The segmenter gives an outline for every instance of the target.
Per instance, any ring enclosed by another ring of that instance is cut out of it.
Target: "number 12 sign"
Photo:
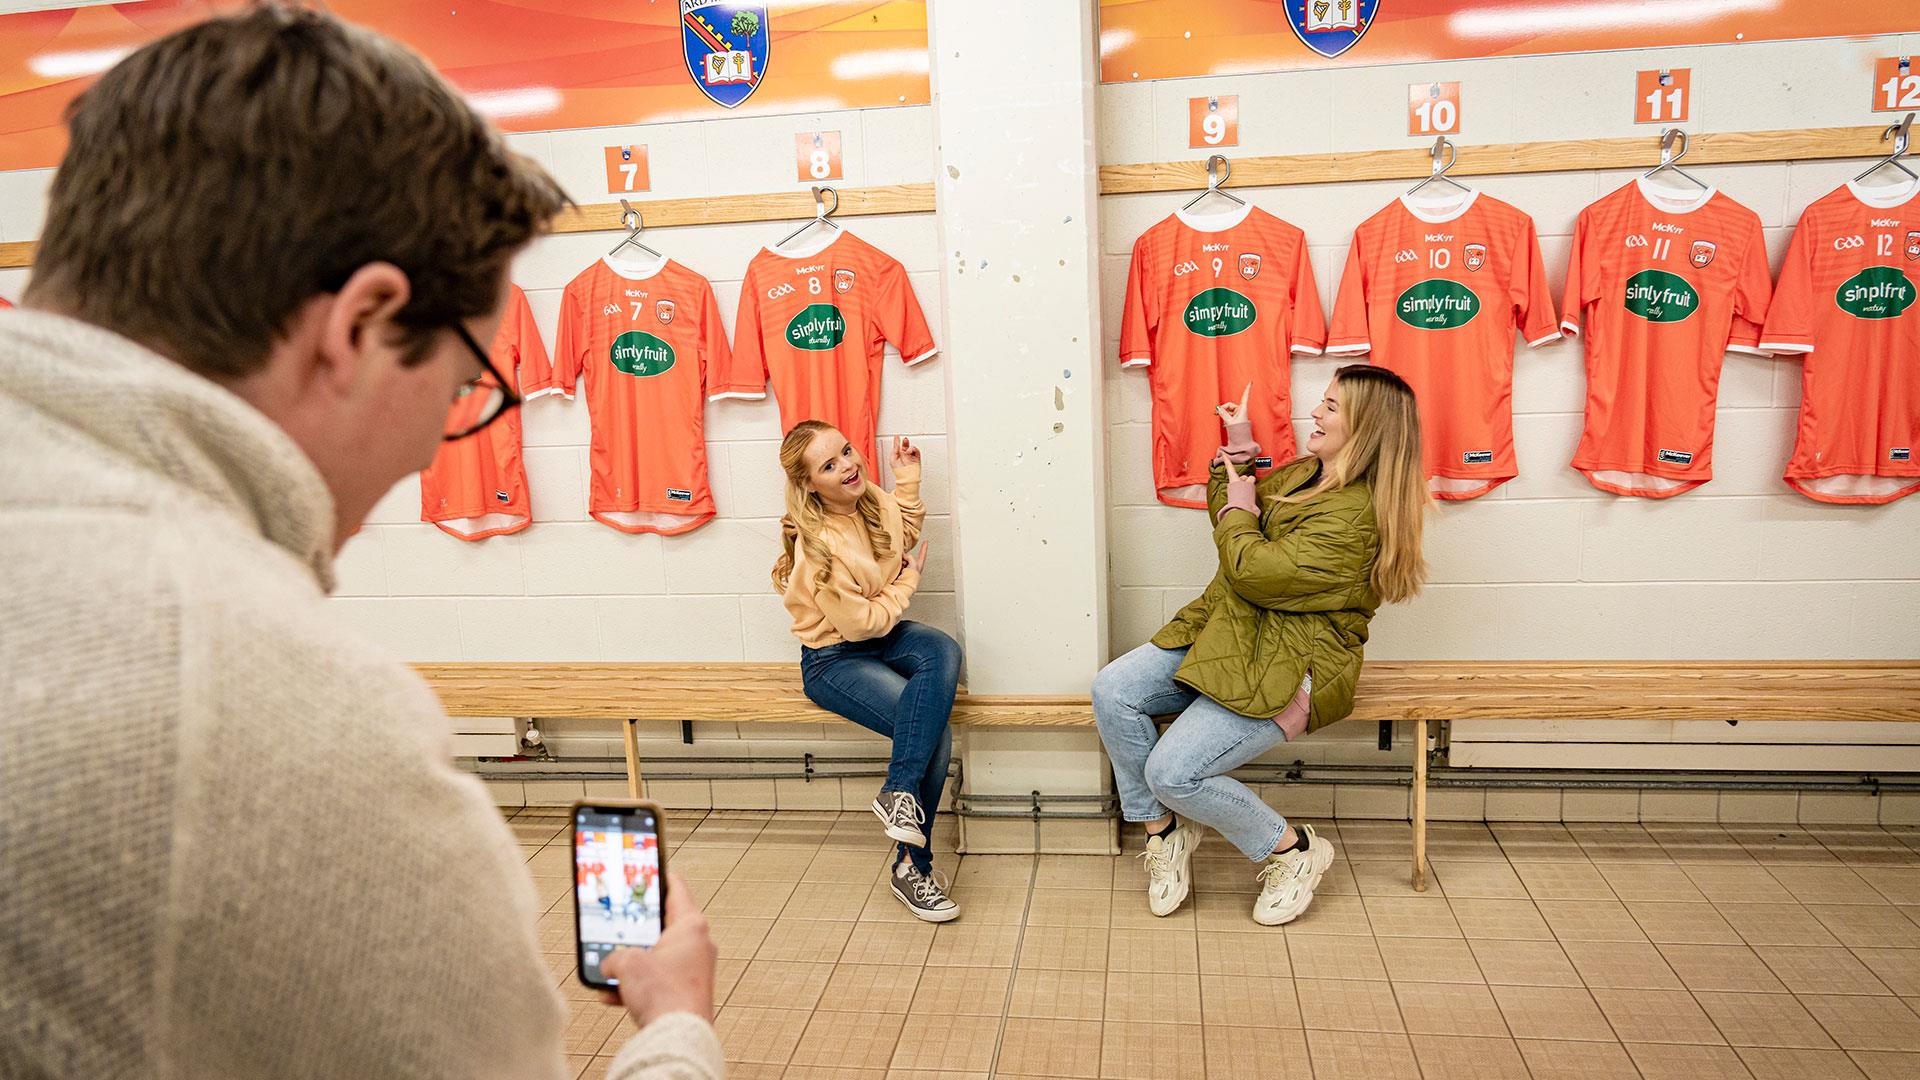
[[[1882,58],[1876,61],[1874,80],[1873,111],[1896,111],[1920,109],[1920,62],[1920,58],[1903,56]]]
[[[1411,84],[1409,88],[1409,135],[1433,135],[1456,134],[1460,131],[1461,117],[1461,96],[1459,82]]]

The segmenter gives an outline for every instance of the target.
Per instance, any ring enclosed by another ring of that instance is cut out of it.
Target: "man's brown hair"
[[[356,270],[373,261],[391,262],[410,278],[412,295],[397,319],[414,337],[415,358],[424,355],[431,332],[493,311],[508,260],[568,202],[538,164],[507,149],[497,132],[418,56],[388,39],[314,11],[273,4],[191,26],[143,47],[109,70],[68,108],[71,143],[52,185],[49,210],[28,293],[59,310],[141,342],[212,378],[239,378],[259,368],[276,336],[306,300],[339,289]]]

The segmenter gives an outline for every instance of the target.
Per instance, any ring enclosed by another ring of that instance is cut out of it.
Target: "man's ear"
[[[332,297],[321,321],[318,351],[325,369],[320,375],[339,392],[346,393],[368,368],[370,361],[384,354],[398,355],[404,348],[405,337],[395,319],[410,300],[410,282],[405,273],[391,263],[377,262],[360,267]]]

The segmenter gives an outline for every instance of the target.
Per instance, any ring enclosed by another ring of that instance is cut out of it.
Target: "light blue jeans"
[[[1108,664],[1092,681],[1092,706],[1103,742],[1111,760],[1125,821],[1148,822],[1172,813],[1213,828],[1252,860],[1263,860],[1274,850],[1287,826],[1284,817],[1257,797],[1248,787],[1225,774],[1288,741],[1277,722],[1241,716],[1172,679],[1188,650],[1168,650],[1146,643]],[[1178,712],[1176,721],[1161,736],[1152,717]]]

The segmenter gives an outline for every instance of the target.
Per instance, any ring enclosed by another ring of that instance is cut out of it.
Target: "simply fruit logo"
[[[1478,296],[1463,284],[1447,279],[1430,279],[1415,284],[1403,292],[1396,301],[1395,314],[1403,323],[1420,329],[1441,330],[1458,328],[1467,324],[1477,315],[1481,305]]]
[[[796,314],[786,328],[787,341],[792,347],[807,351],[828,351],[838,346],[844,340],[845,320],[839,309],[834,304],[810,304]]]
[[[1243,332],[1254,324],[1257,318],[1257,312],[1253,303],[1248,297],[1232,289],[1217,287],[1198,292],[1189,302],[1184,313],[1185,325],[1189,332],[1205,337],[1227,337]]]
[[[1700,304],[1698,293],[1686,279],[1667,271],[1648,269],[1635,274],[1626,281],[1624,304],[1629,312],[1650,322],[1663,323],[1679,322],[1693,315]]]
[[[1868,266],[1845,281],[1837,289],[1835,299],[1840,309],[1858,318],[1875,320],[1900,317],[1915,301],[1915,284],[1900,268],[1885,266]]]
[[[629,331],[618,336],[613,342],[610,353],[610,361],[616,369],[639,378],[659,375],[671,369],[675,362],[675,353],[671,344],[655,335],[640,331]]]

